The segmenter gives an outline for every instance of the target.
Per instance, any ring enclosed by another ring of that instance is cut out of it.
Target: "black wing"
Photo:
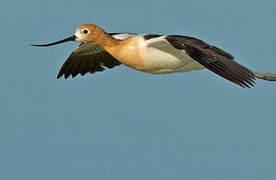
[[[59,72],[57,76],[57,78],[59,78],[64,75],[64,78],[67,79],[71,74],[74,79],[75,76],[79,74],[84,75],[89,72],[91,73],[91,74],[96,72],[97,71],[101,71],[105,70],[104,67],[111,68],[122,64],[109,54],[109,53],[99,46],[91,43],[82,43],[78,48],[73,51],[69,57],[65,62]],[[135,35],[136,34],[128,33],[109,33],[109,35],[110,35],[117,39],[121,39],[122,40],[131,36]]]
[[[208,44],[198,39],[191,37],[183,36],[171,35],[166,37],[166,40],[177,49],[183,50],[191,57],[205,67],[215,73],[230,81],[239,85],[243,87],[249,87],[254,86],[255,74],[250,70],[234,61],[234,57],[230,54],[214,46]]]
[[[121,63],[114,58],[107,52],[104,49],[97,45],[95,45],[91,43],[83,43],[75,50],[74,50],[67,60],[65,62],[61,68],[56,78],[60,78],[63,74],[65,79],[67,79],[71,74],[74,79],[75,76],[79,74],[84,75],[89,72],[91,73],[91,74],[96,72],[97,71],[101,71],[105,70],[103,66],[110,68],[112,68],[121,64]]]

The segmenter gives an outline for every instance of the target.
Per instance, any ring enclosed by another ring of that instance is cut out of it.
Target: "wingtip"
[[[59,73],[56,78],[59,79],[63,76],[63,74]]]

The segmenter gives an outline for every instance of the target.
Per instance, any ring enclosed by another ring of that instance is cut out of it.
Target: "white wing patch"
[[[146,72],[157,74],[169,73],[182,72],[186,72],[194,70],[199,70],[204,68],[204,67],[194,60],[188,55],[187,55],[185,51],[174,48],[165,38],[167,36],[159,36],[161,37],[154,38],[144,41],[141,42],[141,51],[140,51],[142,55],[144,60],[144,64],[146,68]]]
[[[136,34],[124,33],[117,33],[119,34],[115,34],[111,36],[116,39],[123,40],[127,38],[135,35]]]

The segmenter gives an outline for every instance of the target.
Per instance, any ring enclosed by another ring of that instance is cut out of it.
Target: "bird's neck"
[[[96,44],[97,44],[107,51],[107,52],[115,58],[120,61],[121,59],[120,53],[122,48],[124,48],[125,41],[123,40],[116,39],[114,38],[110,35],[104,32],[105,33],[102,33],[98,36]]]
[[[102,33],[98,35],[97,40],[97,42],[95,42],[103,48],[107,50],[111,48],[113,48],[119,46],[121,44],[122,40],[116,39],[114,38],[110,35],[104,32],[102,32]]]

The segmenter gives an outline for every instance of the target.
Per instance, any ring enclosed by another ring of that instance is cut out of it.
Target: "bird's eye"
[[[85,34],[88,34],[88,30],[86,29],[85,28],[82,32]]]

